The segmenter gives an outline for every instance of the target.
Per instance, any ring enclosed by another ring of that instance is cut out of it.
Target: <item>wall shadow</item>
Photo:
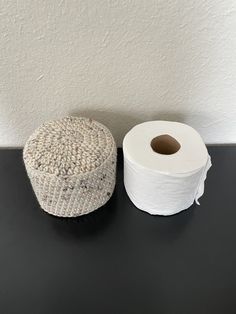
[[[137,113],[129,114],[119,111],[113,110],[115,111],[96,110],[92,110],[88,109],[84,110],[76,110],[76,109],[69,112],[69,115],[76,116],[81,116],[91,118],[100,122],[107,126],[111,131],[116,141],[118,147],[122,147],[122,142],[125,135],[131,128],[138,124],[146,121],[155,120],[164,120],[182,122],[184,123],[186,120],[186,114],[180,112],[162,111],[158,112],[154,111],[154,112],[150,114],[148,118],[143,118]]]

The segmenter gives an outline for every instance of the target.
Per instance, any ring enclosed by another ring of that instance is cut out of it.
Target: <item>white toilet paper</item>
[[[199,134],[191,127],[182,123],[165,121],[150,121],[138,125],[131,129],[126,135],[123,142],[124,164],[124,182],[127,193],[129,197],[136,207],[151,214],[158,215],[171,215],[179,212],[191,206],[194,201],[199,204],[198,199],[203,195],[204,189],[204,183],[208,170],[211,166],[211,160],[206,147]]]

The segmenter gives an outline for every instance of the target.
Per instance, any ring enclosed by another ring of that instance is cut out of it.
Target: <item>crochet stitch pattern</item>
[[[45,123],[36,130],[27,141],[23,151],[23,157],[26,169],[34,191],[41,207],[47,212],[54,215],[64,217],[73,217],[89,213],[104,205],[108,201],[112,194],[115,186],[116,166],[116,145],[113,137],[109,130],[103,125],[95,120],[79,117],[66,117],[59,120],[50,121]]]

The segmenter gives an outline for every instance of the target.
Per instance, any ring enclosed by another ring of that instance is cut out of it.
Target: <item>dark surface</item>
[[[152,216],[136,209],[127,196],[123,187],[121,153],[119,160],[118,179],[115,193],[107,205],[95,212],[83,217],[66,219],[53,217],[43,212],[40,208],[32,191],[30,183],[26,175],[20,150],[0,150],[0,314],[14,313],[33,314],[91,313],[100,314],[178,313],[182,314],[203,313],[236,313],[236,147],[224,147],[210,147],[209,151],[212,157],[213,166],[209,171],[204,195],[201,199],[201,206],[194,205],[188,210],[176,215],[168,217]]]

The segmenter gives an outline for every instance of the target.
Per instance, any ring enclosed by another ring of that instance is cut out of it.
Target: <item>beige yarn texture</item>
[[[23,157],[27,172],[37,198],[42,208],[47,212],[54,215],[64,217],[72,217],[86,214],[95,210],[103,205],[108,201],[112,194],[115,186],[116,166],[116,155],[117,151],[115,142],[111,133],[105,126],[98,122],[88,118],[66,117],[61,119],[47,122],[37,129],[30,137],[26,143],[23,153]]]

